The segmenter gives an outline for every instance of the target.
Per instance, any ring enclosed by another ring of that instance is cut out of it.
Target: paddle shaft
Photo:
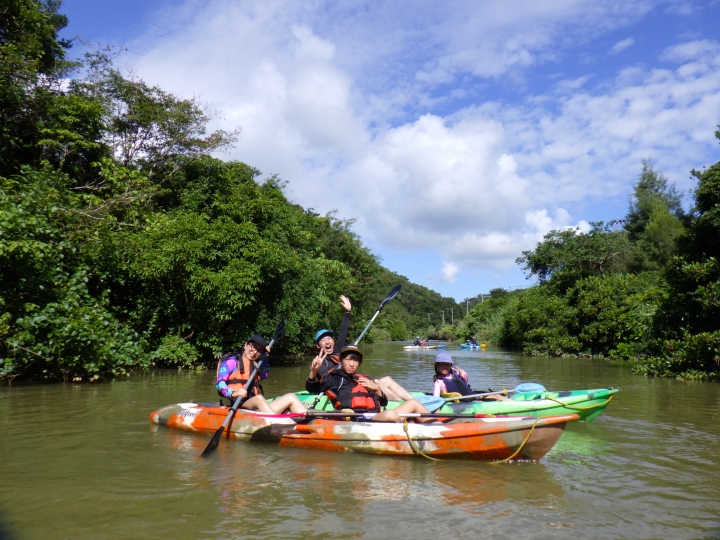
[[[355,341],[353,345],[357,345],[365,334],[376,318],[379,314],[381,310],[380,309],[376,311],[376,312],[359,336]]]
[[[216,431],[212,438],[200,457],[204,457],[213,451],[217,446],[222,435],[234,416],[241,403],[247,398],[247,393],[259,371],[257,364],[243,388],[246,394],[244,398],[241,394],[237,397],[220,428]],[[284,333],[285,319],[283,319],[278,325],[269,345],[267,346],[267,350],[271,350],[274,343]],[[241,362],[242,358],[237,360]]]
[[[231,414],[235,414],[233,413],[236,412],[243,400],[247,398],[247,393],[244,399],[240,394],[237,399],[236,399],[230,411],[223,424],[223,430],[227,425],[231,418]],[[259,369],[256,365],[247,382],[243,387],[246,393],[254,382],[254,380],[258,373]],[[271,350],[273,345],[276,340],[274,336],[270,343],[267,347],[267,349]]]
[[[502,391],[481,393],[464,396],[453,397],[447,398],[442,398],[446,401],[452,401],[472,399],[485,396],[498,395],[507,395],[510,391],[504,390]]]
[[[398,285],[393,288],[387,296],[381,303],[378,309],[373,316],[359,336],[352,344],[357,345],[370,327],[379,314],[387,303],[395,297],[400,291],[401,287],[402,286]]]
[[[530,386],[534,385],[540,388],[531,391],[543,392],[547,391],[543,386],[536,383],[522,383],[514,389],[509,391],[505,389],[501,391],[495,392],[488,392],[457,397],[451,398],[443,398],[447,401],[463,400],[486,396],[495,395],[508,395],[509,392],[520,392],[524,391],[521,387],[530,385]]]
[[[397,413],[402,418],[484,418],[490,416],[485,414],[453,414],[431,413]],[[306,418],[321,418],[354,417],[364,417],[370,419],[377,413],[338,412],[318,412],[308,411],[305,415]]]

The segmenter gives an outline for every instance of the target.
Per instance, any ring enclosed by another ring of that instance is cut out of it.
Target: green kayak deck
[[[448,402],[435,412],[442,413],[465,414],[481,414],[501,416],[532,416],[541,417],[571,414],[578,414],[581,421],[591,422],[600,415],[620,388],[603,388],[586,390],[530,392],[508,392],[509,401],[468,401]],[[311,394],[305,391],[295,393],[308,409],[334,411],[332,404],[324,395]],[[389,401],[387,409],[396,408],[402,401]],[[411,395],[420,396],[425,394],[412,391]]]

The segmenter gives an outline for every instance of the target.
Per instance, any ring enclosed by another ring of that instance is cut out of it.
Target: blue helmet
[[[330,330],[326,329],[321,329],[316,333],[315,338],[316,345],[318,341],[324,337],[330,335],[328,336],[334,337],[334,333]]]

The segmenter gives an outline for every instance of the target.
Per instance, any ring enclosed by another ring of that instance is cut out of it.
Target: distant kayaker
[[[474,346],[478,346],[478,342],[474,335],[473,335],[470,343]]]
[[[364,359],[360,349],[353,345],[348,345],[341,350],[339,357],[340,365],[328,371],[322,378],[320,383],[321,389],[327,396],[337,410],[351,410],[355,412],[378,412],[372,417],[372,421],[389,422],[402,422],[401,413],[430,413],[421,403],[414,399],[407,400],[395,409],[382,411],[382,407],[387,405],[388,398],[376,381],[365,375],[358,374],[357,370]]]
[[[422,343],[420,339],[420,336],[416,336],[416,338],[413,344],[416,346],[422,346]]]
[[[266,378],[269,373],[269,364],[267,360],[268,349],[265,340],[262,336],[255,334],[244,343],[242,353],[228,353],[220,361],[217,369],[216,386],[219,394],[233,402],[240,396],[244,398],[251,396],[240,404],[243,409],[256,410],[268,413],[280,413],[288,409],[294,412],[306,412],[307,410],[295,394],[286,394],[268,403],[262,394],[260,380]],[[253,371],[257,366],[258,374],[247,392],[244,387]]]
[[[458,393],[463,396],[472,395],[473,391],[469,383],[469,379],[467,373],[455,365],[450,354],[446,352],[441,352],[436,356],[435,363],[435,369],[433,395],[438,397],[444,394]]]
[[[319,330],[315,336],[315,345],[319,352],[313,360],[311,364],[310,372],[305,384],[305,389],[311,393],[321,393],[320,380],[329,370],[339,365],[339,353],[345,345],[350,321],[350,313],[352,308],[349,298],[340,295],[341,305],[345,308],[345,312],[336,343],[333,331],[326,329]],[[389,376],[385,376],[380,379],[376,379],[375,383],[379,385],[386,396],[391,400],[409,400],[414,398],[406,390]]]

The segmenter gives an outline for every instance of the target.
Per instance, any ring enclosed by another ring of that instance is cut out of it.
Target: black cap
[[[359,356],[362,362],[363,355],[360,349],[356,346],[352,344],[348,344],[342,349],[340,353],[340,357],[341,359],[345,356],[352,354]]]
[[[246,341],[258,344],[260,346],[262,350],[265,350],[266,346],[266,342],[264,338],[258,334],[254,334]]]

